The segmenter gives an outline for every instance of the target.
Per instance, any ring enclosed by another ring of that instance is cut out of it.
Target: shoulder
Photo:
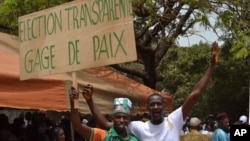
[[[174,120],[178,120],[178,123],[180,121],[184,121],[183,118],[182,107],[180,107],[176,109],[167,116],[169,118],[167,119]]]
[[[130,135],[129,141],[138,141],[140,140],[136,137],[132,135]]]
[[[106,130],[104,130],[100,128],[92,128],[92,132],[101,133],[105,132],[106,134]]]
[[[138,137],[139,135],[140,134],[145,132],[145,128],[146,129],[149,127],[148,122],[150,121],[145,122],[139,121],[131,121],[128,125],[129,130],[130,132]]]
[[[173,124],[179,128],[179,129],[183,127],[184,123],[185,123],[183,118],[182,107],[180,107],[178,108],[168,115],[167,119]]]
[[[226,132],[225,132],[221,129],[216,129],[213,135],[215,137],[226,137],[227,136]]]
[[[148,121],[144,122],[140,121],[131,121],[129,124],[129,126],[142,126],[146,124],[147,124]]]
[[[201,134],[202,138],[205,140],[209,140],[209,137],[207,135]]]
[[[225,132],[221,129],[219,128],[215,130],[215,133],[219,134],[218,133],[220,134]]]
[[[106,134],[107,131],[99,128],[92,128],[92,132],[90,140],[94,140],[92,141],[97,140],[103,140],[105,138]]]

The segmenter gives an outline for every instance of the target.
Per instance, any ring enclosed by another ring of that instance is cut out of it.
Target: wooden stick
[[[72,75],[73,87],[75,87],[77,91],[78,89],[78,85],[76,76],[76,72],[72,72]],[[74,99],[74,108],[77,109],[79,108],[79,98],[80,94],[79,94],[77,99]]]

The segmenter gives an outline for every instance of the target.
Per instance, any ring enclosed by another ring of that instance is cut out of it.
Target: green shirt
[[[131,135],[127,134],[129,135],[125,138],[120,137],[114,129],[113,126],[110,130],[106,131],[106,135],[104,141],[139,141],[135,136]]]

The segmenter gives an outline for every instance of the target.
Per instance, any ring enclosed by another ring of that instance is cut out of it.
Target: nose
[[[154,106],[154,108],[158,108],[158,104],[156,104],[158,103],[154,104],[153,108]]]
[[[121,122],[125,120],[124,119],[122,116],[120,119]]]

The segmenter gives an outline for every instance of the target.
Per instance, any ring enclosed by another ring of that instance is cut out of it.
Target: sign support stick
[[[72,75],[73,87],[77,89],[75,90],[78,90],[77,78],[76,77],[76,72],[72,72]],[[74,108],[77,109],[79,108],[79,99],[80,93],[77,98],[78,99],[74,99]]]

